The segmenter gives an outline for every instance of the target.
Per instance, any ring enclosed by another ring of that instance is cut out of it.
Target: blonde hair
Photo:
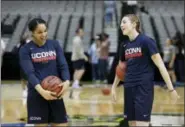
[[[141,32],[140,27],[140,21],[138,17],[139,16],[137,16],[134,14],[128,14],[123,17],[128,17],[132,23],[136,23],[136,31],[140,33]]]

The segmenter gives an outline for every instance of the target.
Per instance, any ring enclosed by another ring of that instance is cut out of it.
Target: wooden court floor
[[[96,87],[93,85],[85,85],[80,89],[76,90],[75,89],[73,95],[77,98],[71,99],[69,97],[69,93],[68,91],[64,97],[64,99],[66,108],[68,116],[82,116],[87,117],[85,116],[97,117],[106,116],[110,117],[123,114],[123,87],[121,86],[117,88],[117,97],[118,99],[116,103],[112,103],[110,94],[107,96],[103,95],[101,90],[103,86],[104,87],[110,87],[110,85],[108,86],[99,85],[102,86],[102,87]],[[1,122],[4,123],[18,123],[23,121],[18,120],[21,118],[26,118],[27,113],[26,110],[24,103],[26,99],[22,97],[21,85],[19,84],[5,84],[1,85]],[[177,87],[176,89],[178,93],[179,93],[181,97],[174,105],[170,99],[170,96],[168,92],[160,87],[159,86],[155,86],[155,94],[153,107],[152,114],[159,114],[180,115],[184,115],[184,87]]]

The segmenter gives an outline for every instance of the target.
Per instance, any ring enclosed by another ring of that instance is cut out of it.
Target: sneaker
[[[81,87],[80,86],[76,84],[73,84],[72,87],[73,88],[77,89]]]

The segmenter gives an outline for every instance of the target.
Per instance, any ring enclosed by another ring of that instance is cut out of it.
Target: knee
[[[128,121],[130,127],[135,127],[136,125],[136,121]]]

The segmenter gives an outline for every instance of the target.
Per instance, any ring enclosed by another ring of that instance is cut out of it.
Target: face
[[[81,28],[79,31],[79,34],[82,38],[84,36],[84,32]]]
[[[171,45],[171,43],[172,43],[170,39],[167,39],[166,41],[166,45]]]
[[[120,25],[123,35],[129,35],[135,28],[134,23],[132,23],[130,19],[128,18],[130,17],[123,17],[121,23],[121,25]]]
[[[38,24],[36,28],[32,33],[34,39],[39,43],[39,42],[42,43],[46,41],[47,37],[47,28],[45,24]]]

